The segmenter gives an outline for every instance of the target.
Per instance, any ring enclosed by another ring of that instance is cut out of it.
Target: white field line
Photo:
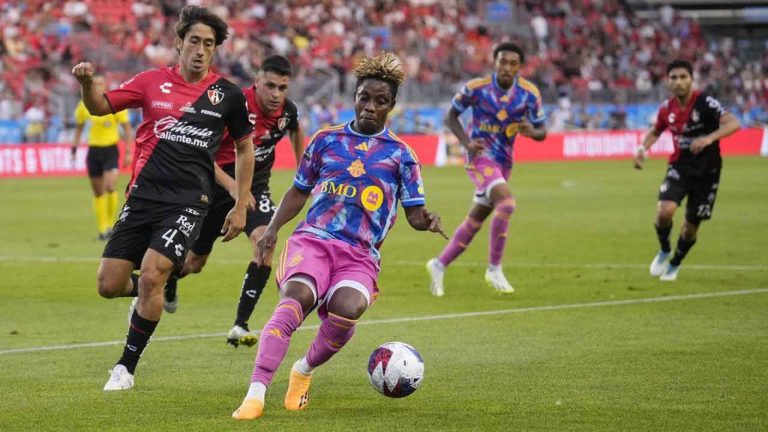
[[[742,296],[768,293],[768,288],[755,289],[667,296],[636,299],[603,301],[530,307],[434,315],[361,321],[358,325],[376,325],[411,322],[458,319],[535,312],[539,312],[614,306],[633,305],[649,303],[654,303],[737,296]],[[123,345],[125,340],[34,347],[14,349],[0,350],[0,355],[28,353],[58,350],[68,350]],[[204,333],[200,334],[173,336],[162,336],[153,338],[152,342],[156,343],[161,342],[220,337],[224,337],[227,333]],[[319,326],[313,325],[311,326],[303,326],[298,330],[316,330]]]
[[[646,269],[649,264],[613,263],[540,263],[506,262],[504,267],[527,268],[600,269]],[[0,255],[0,263],[30,262],[35,263],[91,263],[98,264],[99,257],[68,257],[46,256],[20,256]],[[747,265],[685,264],[684,268],[698,270],[735,271],[768,271],[768,265]],[[383,266],[410,267],[423,267],[426,262],[398,260],[390,261],[384,259]],[[250,257],[244,257],[244,260],[222,259],[211,258],[208,264],[237,265],[244,265]],[[486,262],[458,261],[450,265],[460,267],[476,267],[481,268],[487,266]]]

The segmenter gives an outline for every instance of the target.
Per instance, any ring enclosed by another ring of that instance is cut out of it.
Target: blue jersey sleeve
[[[401,159],[399,168],[400,180],[398,197],[403,207],[420,206],[425,204],[424,187],[419,164],[415,156],[410,148],[406,148]]]
[[[453,97],[452,101],[452,105],[455,110],[460,113],[464,112],[468,108],[476,104],[477,100],[477,90],[471,88],[467,85],[464,85],[458,93]]]
[[[313,139],[306,148],[296,173],[293,184],[297,188],[304,191],[309,191],[313,189],[319,177],[321,161],[320,152],[319,148],[321,143],[316,139]]]
[[[529,93],[527,104],[527,115],[529,120],[534,127],[540,127],[544,125],[546,120],[546,116],[545,114],[540,96],[536,93]]]

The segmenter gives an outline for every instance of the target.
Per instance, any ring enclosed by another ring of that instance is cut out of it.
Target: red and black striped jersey
[[[699,174],[716,169],[720,169],[722,163],[718,141],[708,146],[698,155],[694,155],[690,150],[690,146],[694,139],[707,135],[719,128],[720,118],[727,113],[720,103],[713,97],[694,91],[687,106],[681,106],[677,97],[672,97],[660,105],[654,129],[659,134],[668,128],[673,138],[674,151],[669,158],[669,163],[675,165],[685,173]]]
[[[179,73],[180,69],[176,66],[142,72],[123,83],[119,88],[104,93],[114,112],[129,108],[141,108],[143,120],[136,133],[136,148],[132,176],[126,193],[132,196],[156,201],[203,206],[207,207],[212,199],[214,183],[214,159],[226,130],[237,140],[252,133],[243,93],[238,87],[220,76],[210,71],[204,79],[196,83],[187,83]]]
[[[288,131],[295,131],[299,128],[297,107],[291,100],[286,99],[282,107],[270,115],[265,114],[261,109],[257,99],[255,85],[243,89],[247,104],[250,122],[253,126],[253,140],[255,161],[252,190],[268,190],[269,181],[275,160],[275,147]],[[234,141],[231,136],[225,136],[216,157],[216,163],[232,176],[235,167],[229,166],[235,162],[235,154]]]

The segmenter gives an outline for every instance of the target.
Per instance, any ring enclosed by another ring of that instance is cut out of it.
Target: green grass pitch
[[[768,159],[727,158],[713,220],[702,224],[698,242],[681,268],[678,282],[663,283],[649,276],[647,266],[658,248],[652,223],[664,161],[651,160],[643,171],[634,171],[629,161],[520,164],[510,180],[519,205],[511,223],[504,269],[518,293],[505,297],[494,294],[482,281],[488,246],[488,227],[483,229],[464,255],[447,272],[445,298],[431,297],[423,264],[447,243],[438,235],[411,231],[402,215],[384,245],[379,301],[365,314],[354,338],[335,358],[316,372],[307,411],[291,413],[281,407],[290,364],[304,353],[315,333],[312,329],[297,332],[286,359],[267,394],[266,415],[256,422],[237,423],[229,417],[246,391],[255,349],[227,347],[223,335],[232,325],[241,282],[251,251],[244,238],[217,245],[205,271],[180,282],[180,307],[176,315],[165,315],[137,370],[135,389],[125,392],[103,393],[108,371],[120,354],[126,330],[127,299],[103,300],[95,292],[95,273],[103,245],[97,239],[86,178],[5,180],[0,182],[0,431],[180,431],[299,430],[512,431],[516,430],[651,431],[767,431],[768,427]],[[418,348],[426,363],[424,386],[409,398],[394,401],[378,395],[367,382],[366,366],[369,353],[383,341],[402,340]],[[452,233],[470,206],[471,184],[461,168],[424,169],[429,208],[441,213],[446,230]],[[271,280],[250,322],[259,329],[270,316],[278,296]],[[271,183],[277,201],[291,180],[291,172],[278,172]],[[679,211],[673,233],[675,242],[684,212]],[[296,223],[290,223],[280,236],[283,240]],[[304,325],[317,325],[314,315]],[[66,349],[42,350],[63,345]]]

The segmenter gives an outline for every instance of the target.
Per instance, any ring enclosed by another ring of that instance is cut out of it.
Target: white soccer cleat
[[[428,261],[426,265],[427,270],[431,280],[430,285],[431,292],[433,296],[438,297],[444,296],[444,287],[443,282],[444,278],[445,268],[441,266],[437,258],[433,258]]]
[[[659,251],[654,258],[650,266],[650,275],[657,277],[661,276],[665,271],[668,265],[668,260],[671,254],[668,252]]]
[[[496,270],[487,269],[485,275],[485,280],[489,286],[495,289],[498,293],[507,294],[514,293],[514,289],[510,283],[508,282],[501,269],[500,268]]]
[[[256,334],[238,325],[234,325],[227,335],[227,343],[231,344],[235,347],[237,347],[241,344],[250,347],[254,346],[258,341]]]
[[[110,377],[103,389],[105,391],[115,391],[131,389],[134,385],[134,375],[129,373],[126,367],[121,364],[117,364],[110,372]]]
[[[676,265],[669,264],[661,275],[659,279],[662,281],[674,281],[677,279],[679,271],[679,266],[674,266]]]

